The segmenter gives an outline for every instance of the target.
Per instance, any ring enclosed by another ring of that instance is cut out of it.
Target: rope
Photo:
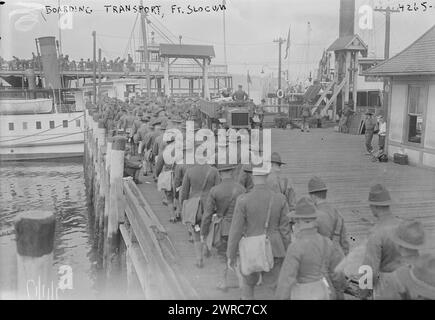
[[[61,126],[63,126],[63,124],[58,124],[60,125],[53,127],[55,128],[46,129],[48,130],[41,131],[35,134],[28,135],[16,138],[5,140],[0,140],[0,142],[5,142],[14,141],[26,138],[33,136],[36,136],[41,134],[55,129]],[[84,116],[83,114],[79,116],[78,117],[71,120],[68,120],[68,122],[71,122],[76,120]]]
[[[125,58],[127,54],[128,50],[128,48],[131,44],[132,37],[134,36],[134,32],[139,15],[138,13],[136,16],[136,18],[133,25],[131,33],[128,40],[127,45],[125,49],[123,54],[123,58]]]

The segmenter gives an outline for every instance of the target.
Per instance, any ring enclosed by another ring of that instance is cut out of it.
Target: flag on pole
[[[252,84],[252,81],[249,73],[249,69],[248,71],[247,76],[247,82],[248,84]]]
[[[286,51],[285,58],[283,59],[287,59],[288,57],[290,45],[290,26],[288,31],[287,42]]]

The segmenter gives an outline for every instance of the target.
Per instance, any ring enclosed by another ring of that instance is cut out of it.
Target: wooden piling
[[[105,261],[106,273],[108,282],[114,284],[118,275],[120,268],[118,252],[119,248],[119,224],[120,218],[118,213],[120,200],[123,196],[122,191],[122,181],[124,166],[124,154],[126,143],[126,138],[121,136],[115,136],[113,139],[110,155],[110,174],[109,207],[107,221],[107,234],[104,258],[105,256]]]
[[[96,184],[95,182],[96,190],[96,196],[94,200],[95,215],[95,219],[94,224],[96,233],[99,234],[99,230],[100,221],[104,215],[104,208],[105,196],[104,191],[105,187],[104,186],[106,182],[105,180],[104,163],[104,152],[106,141],[106,132],[103,120],[99,120],[98,124],[97,135],[97,142],[98,154],[97,158],[96,179]]]
[[[22,299],[37,299],[39,300],[54,299],[55,289],[52,276],[53,252],[54,246],[55,224],[55,218],[53,212],[38,210],[32,210],[23,212],[19,214],[15,223],[16,240],[17,248],[17,298]]]

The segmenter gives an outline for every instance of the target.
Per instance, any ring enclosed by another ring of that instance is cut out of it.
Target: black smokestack
[[[45,78],[47,88],[57,89],[61,89],[61,79],[59,69],[57,53],[55,41],[55,37],[51,36],[46,37],[42,37],[38,39],[39,45],[41,52],[41,58],[43,71]]]
[[[339,37],[349,36],[350,35],[354,35],[354,27],[355,5],[355,0],[340,0],[340,9],[339,32]]]

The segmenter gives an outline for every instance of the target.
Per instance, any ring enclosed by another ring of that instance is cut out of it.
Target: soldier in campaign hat
[[[399,265],[394,272],[387,273],[383,274],[382,285],[382,290],[378,290],[378,291],[374,298],[378,300],[389,300],[410,299],[414,298],[402,285],[400,277],[409,274],[410,268],[418,261],[421,250],[425,249],[426,245],[426,238],[423,226],[420,222],[414,220],[408,221],[403,221],[391,231],[391,240],[395,243],[400,254],[400,259],[397,259],[397,264]]]
[[[236,167],[236,165],[226,164],[220,164],[217,167],[221,177],[221,182],[210,190],[207,199],[204,210],[204,215],[202,219],[201,230],[201,239],[211,251],[211,247],[216,247],[219,254],[223,260],[224,264],[224,268],[221,281],[216,288],[224,291],[228,291],[227,275],[228,269],[226,255],[229,231],[232,219],[236,201],[239,195],[245,193],[245,188],[235,181],[232,176],[232,172]]]
[[[290,228],[288,216],[289,209],[284,195],[276,193],[267,185],[267,178],[271,169],[252,165],[245,169],[252,173],[254,187],[250,192],[240,195],[237,200],[229,233],[227,255],[229,268],[234,269],[236,265],[239,243],[243,235],[247,237],[260,235],[265,232],[270,240],[273,256],[273,266],[271,270],[267,272],[255,272],[248,274],[242,274],[242,299],[249,300],[254,299],[254,289],[261,275],[262,283],[268,288],[274,291],[276,287],[278,275],[285,255],[286,249],[290,241]],[[268,223],[265,222],[269,216]],[[267,227],[265,231],[265,224]]]
[[[327,187],[323,180],[317,176],[313,176],[308,183],[308,193],[319,211],[319,216],[317,219],[318,230],[321,235],[325,236],[331,240],[340,248],[342,249],[344,254],[347,255],[349,251],[349,247],[344,220],[339,211],[326,200],[327,196]]]
[[[337,298],[336,291],[343,291],[344,285],[344,279],[343,275],[335,273],[335,268],[343,258],[343,253],[334,246],[331,240],[318,233],[316,224],[315,222],[318,216],[318,211],[313,201],[307,197],[302,197],[296,204],[295,212],[290,213],[290,217],[295,220],[294,230],[295,236],[293,241],[288,248],[282,268],[279,276],[278,285],[276,292],[276,298],[284,300],[328,300]]]
[[[292,182],[289,178],[284,176],[281,171],[281,166],[286,164],[281,159],[280,153],[273,152],[271,156],[271,172],[268,177],[267,181],[269,186],[276,192],[281,193],[286,197],[290,212],[293,211],[295,206],[296,197]]]
[[[392,202],[389,192],[384,185],[378,183],[373,185],[370,189],[368,200],[371,211],[377,220],[375,225],[372,229],[367,239],[365,254],[362,264],[371,267],[373,276],[373,298],[381,297],[389,293],[384,293],[385,281],[389,277],[391,272],[395,271],[400,264],[400,260],[401,254],[397,246],[392,239],[392,230],[399,225],[400,221],[392,214],[390,207]],[[364,289],[360,292],[363,298],[368,298],[371,293],[371,289]]]
[[[189,209],[195,211],[194,221],[187,221],[186,224],[189,232],[193,237],[196,260],[196,265],[199,269],[203,267],[203,244],[200,237],[200,229],[203,212],[207,197],[212,187],[220,183],[220,177],[216,168],[210,166],[210,165],[206,163],[204,164],[194,164],[189,166],[184,175],[180,192],[180,205],[183,207],[185,201],[195,198],[194,200],[199,198],[199,201],[190,201],[185,204],[192,203],[194,207]]]

